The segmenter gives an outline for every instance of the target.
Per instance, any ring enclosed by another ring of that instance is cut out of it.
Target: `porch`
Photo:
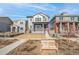
[[[19,32],[19,27],[15,25],[12,25],[11,28],[11,32]]]
[[[79,33],[79,23],[77,22],[59,22],[61,23],[56,23],[55,26],[55,32],[58,33]]]
[[[33,23],[32,33],[44,33],[45,31],[48,27],[48,23]]]

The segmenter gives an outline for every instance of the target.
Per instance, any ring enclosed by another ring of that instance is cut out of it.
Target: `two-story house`
[[[50,22],[51,28],[55,30],[53,31],[56,33],[69,33],[67,32],[72,33],[79,32],[79,16],[77,15],[71,15],[65,12],[64,12],[59,15],[54,16],[52,20]]]
[[[42,13],[38,13],[32,16],[27,16],[28,22],[28,27],[30,31],[30,32],[35,33],[44,33],[45,29],[48,28],[48,18],[50,18],[46,15]]]
[[[18,20],[14,21],[13,25],[11,27],[11,32],[16,32],[21,33],[25,33],[26,29],[26,21],[21,19],[22,20]]]

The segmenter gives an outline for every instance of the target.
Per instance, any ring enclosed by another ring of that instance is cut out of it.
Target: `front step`
[[[32,33],[44,33],[44,31],[32,31]]]
[[[28,34],[27,37],[32,38],[45,38],[45,35],[41,33],[42,34],[34,33],[30,33],[32,34]]]

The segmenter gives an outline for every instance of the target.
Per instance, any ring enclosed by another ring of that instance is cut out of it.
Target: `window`
[[[29,27],[32,28],[32,26]]]
[[[63,20],[63,17],[60,16],[59,19],[62,20]]]
[[[43,21],[46,21],[46,19],[47,18],[43,17]]]
[[[23,27],[21,27],[20,30],[23,30]]]
[[[71,17],[71,20],[74,20],[74,17]]]
[[[20,22],[20,24],[23,24],[23,22]]]
[[[32,18],[29,20],[32,21]]]
[[[36,20],[37,22],[42,20],[40,19],[42,18],[35,18],[35,22]]]
[[[43,20],[46,21],[46,19]]]

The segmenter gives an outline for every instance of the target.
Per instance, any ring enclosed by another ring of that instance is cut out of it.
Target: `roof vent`
[[[69,15],[69,13],[65,12],[64,12],[59,15]]]

